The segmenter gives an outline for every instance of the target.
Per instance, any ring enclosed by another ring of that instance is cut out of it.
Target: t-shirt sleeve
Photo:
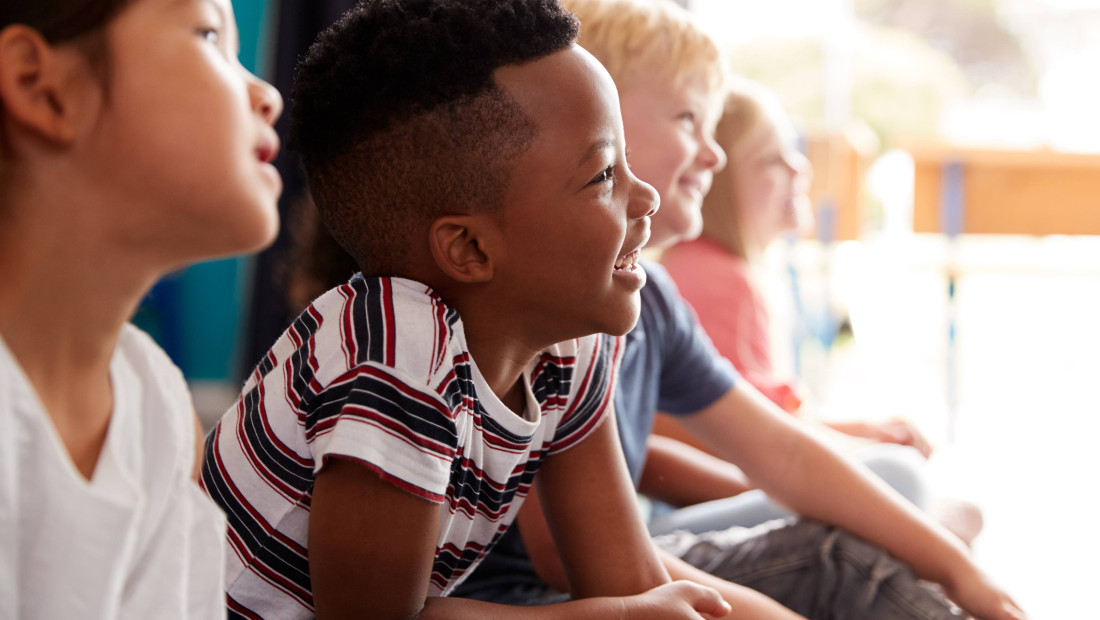
[[[548,455],[556,454],[578,444],[596,428],[610,410],[623,349],[623,338],[600,334],[579,339],[573,377],[568,383],[567,406],[558,424],[548,450]]]
[[[706,270],[711,278],[705,283],[678,262],[669,264],[669,271],[675,276],[683,294],[697,312],[698,319],[720,354],[731,362],[744,379],[775,403],[788,411],[798,409],[800,402],[794,385],[776,375],[772,362],[768,315],[760,294],[745,268],[741,269],[726,265]]]
[[[645,287],[652,298],[650,305],[657,312],[662,329],[651,337],[660,337],[662,362],[660,393],[658,407],[661,411],[676,415],[695,413],[711,405],[732,388],[737,378],[737,373],[729,362],[718,354],[706,333],[700,326],[692,309],[682,297],[666,271],[661,266],[646,264],[649,281]]]
[[[457,427],[451,411],[435,393],[401,377],[395,369],[375,364],[364,364],[353,369],[335,381],[320,395],[321,401],[311,411],[306,422],[306,438],[310,445],[316,474],[330,458],[347,458],[360,462],[397,487],[439,504],[444,501],[453,460],[458,450]]]

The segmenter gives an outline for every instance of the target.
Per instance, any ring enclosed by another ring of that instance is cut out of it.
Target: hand
[[[1026,620],[1026,616],[1013,599],[991,581],[982,571],[972,567],[972,570],[952,587],[944,587],[949,598],[978,620]]]
[[[919,429],[909,421],[902,418],[892,418],[887,420],[877,421],[864,421],[830,424],[835,429],[847,434],[868,439],[881,443],[891,443],[914,447],[923,457],[928,458],[934,449],[931,444]]]
[[[685,580],[679,580],[659,586],[641,594],[624,598],[624,617],[630,620],[686,619],[697,620],[701,618],[716,618],[726,616],[731,609],[729,605],[716,590]]]

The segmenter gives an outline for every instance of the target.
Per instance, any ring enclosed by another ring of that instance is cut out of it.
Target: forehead
[[[530,62],[502,67],[494,75],[497,84],[513,98],[538,129],[538,136],[528,152],[532,158],[545,165],[577,167],[578,157],[583,157],[593,145],[606,144],[614,147],[621,139],[621,121],[616,90],[608,74],[592,56],[576,45]]]
[[[148,17],[159,16],[171,18],[180,18],[200,12],[218,17],[222,23],[212,25],[222,26],[235,35],[236,26],[232,3],[230,0],[135,0],[128,5],[128,11],[138,12]]]
[[[708,76],[700,71],[675,80],[656,77],[637,77],[625,79],[619,89],[624,105],[632,104],[636,101],[644,101],[663,109],[690,107],[691,111],[703,113],[717,121],[724,99],[724,91]]]

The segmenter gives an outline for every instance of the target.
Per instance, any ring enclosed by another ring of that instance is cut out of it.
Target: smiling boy
[[[698,535],[685,531],[655,540],[671,576],[713,586],[725,597],[739,617],[791,618],[794,614],[759,595],[759,591],[808,617],[898,619],[958,618],[961,613],[913,575],[941,583],[952,599],[980,618],[1014,619],[1023,617],[1010,599],[975,566],[965,546],[858,466],[848,462],[789,420],[787,415],[736,376],[728,362],[718,357],[663,268],[645,263],[650,279],[643,289],[640,320],[627,337],[615,405],[623,450],[635,482],[646,492],[657,489],[711,500],[744,491],[751,481],[796,511],[819,521],[776,522],[754,530],[718,528]],[[699,235],[701,200],[726,158],[712,139],[723,100],[721,55],[716,43],[684,10],[668,2],[645,0],[562,0],[583,22],[580,43],[606,65],[619,90],[632,171],[659,191],[663,205],[654,217],[649,247],[659,248]],[[505,539],[458,593],[486,600],[531,604],[563,600],[571,590],[556,561],[558,556],[534,501],[527,503]],[[672,413],[721,459],[649,437],[657,410]],[[885,551],[905,560],[912,571]],[[845,529],[876,544],[871,546]]]
[[[671,583],[647,541],[618,448],[609,402],[622,340],[593,333],[624,334],[636,322],[644,273],[633,265],[657,206],[657,194],[628,171],[614,85],[596,60],[575,45],[576,20],[549,0],[378,0],[360,4],[319,37],[298,70],[292,115],[292,145],[301,155],[311,190],[329,231],[357,261],[364,274],[318,298],[288,329],[248,378],[240,399],[209,436],[202,484],[229,515],[227,590],[230,614],[238,617],[605,618],[652,608],[677,619],[723,614],[728,609],[714,591],[687,582]],[[512,523],[537,471],[550,524],[577,599],[560,607],[523,610],[446,597]]]

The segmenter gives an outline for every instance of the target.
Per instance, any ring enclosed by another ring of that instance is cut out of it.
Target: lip
[[[272,130],[265,131],[260,141],[255,147],[254,152],[257,159],[262,163],[269,164],[273,162],[279,151],[280,147],[280,142],[276,133]]]
[[[647,274],[638,261],[640,257],[640,247],[620,257],[616,262],[616,265],[623,261],[627,261],[628,266],[621,268],[614,268],[612,272],[612,280],[630,292],[633,293],[640,290],[645,284],[647,280]]]
[[[695,177],[685,177],[680,180],[679,186],[701,199],[708,192],[710,183],[703,179]]]
[[[282,191],[283,183],[281,176],[273,163],[280,149],[280,142],[278,137],[273,130],[268,129],[264,132],[260,141],[254,149],[254,154],[256,158],[261,165],[262,172],[280,193]]]
[[[650,239],[651,233],[649,218],[646,217],[644,227],[635,243],[630,245],[624,245],[624,251],[616,257],[615,265],[628,257],[632,255],[636,257],[645,246]]]

